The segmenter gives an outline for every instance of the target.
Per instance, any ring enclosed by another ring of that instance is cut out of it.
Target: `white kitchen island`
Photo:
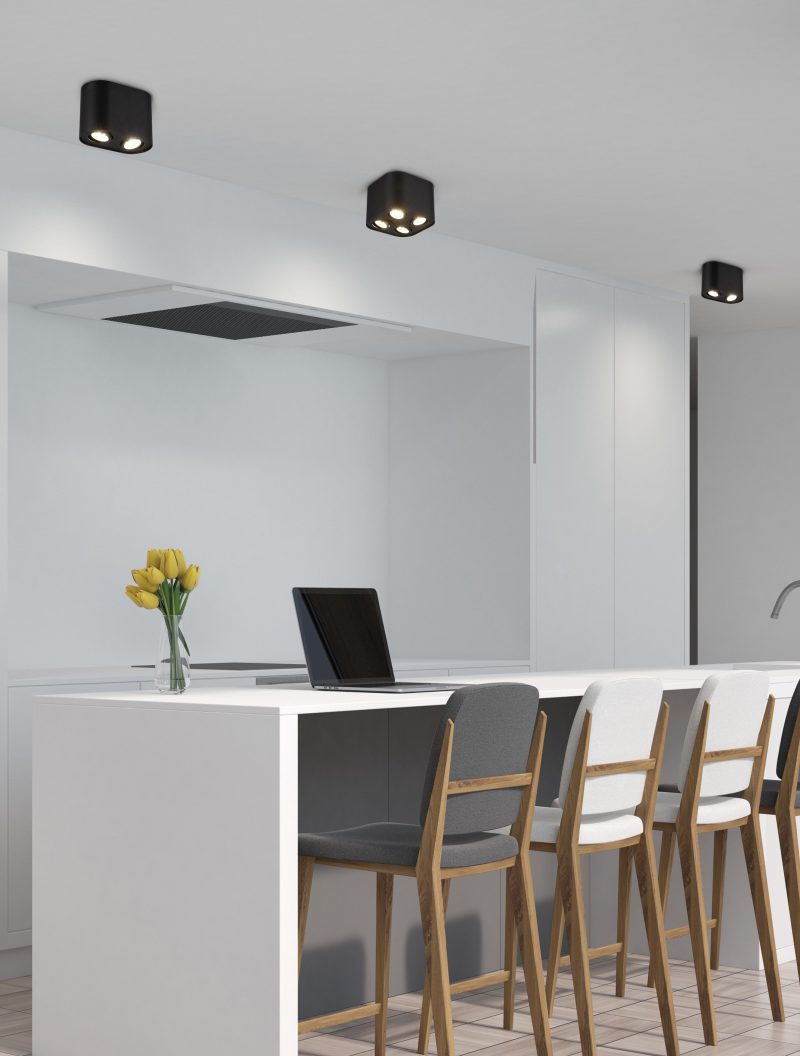
[[[297,848],[299,788],[316,777],[298,765],[299,728],[341,714],[357,725],[377,712],[405,714],[443,704],[447,693],[399,695],[314,691],[302,684],[241,689],[218,686],[171,697],[140,691],[40,696],[34,706],[33,824],[34,1056],[221,1056],[296,1056],[298,1007],[297,964]],[[560,711],[567,720],[590,681],[605,675],[624,676],[624,671],[462,676],[460,682],[525,681],[537,686],[555,728]],[[689,702],[712,668],[647,670],[661,681],[674,710],[665,776],[681,738]],[[758,968],[758,951],[751,911],[738,913],[736,904],[746,886],[732,855],[726,909],[737,964]],[[786,960],[792,953],[773,819],[763,819],[779,951]],[[772,691],[778,701],[767,771],[772,775],[783,718],[800,669],[788,664],[770,669]],[[590,917],[605,924],[616,901],[616,868],[591,874]],[[552,899],[551,878],[540,873],[533,861],[537,898]],[[391,794],[368,805],[377,821],[391,813]],[[561,766],[557,739],[544,749],[553,773]],[[317,911],[336,915],[337,906],[330,902]],[[342,781],[358,781],[358,774],[344,771]],[[362,906],[366,919],[373,915],[372,904]]]

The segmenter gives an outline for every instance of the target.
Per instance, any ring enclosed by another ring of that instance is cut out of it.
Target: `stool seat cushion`
[[[744,798],[733,796],[713,796],[709,797],[701,797],[698,805],[697,824],[701,825],[712,824],[719,824],[745,818],[750,815],[750,805]],[[677,819],[682,798],[680,793],[674,792],[659,791],[657,796],[654,821],[664,823],[674,823]]]
[[[765,779],[763,783],[761,802],[761,807],[774,807],[777,801],[781,783],[778,779]],[[798,789],[795,801],[795,807],[800,807],[800,789]]]
[[[298,846],[300,856],[347,861],[414,867],[417,861],[423,830],[421,826],[394,822],[381,822],[322,833],[300,833]],[[517,841],[510,835],[488,832],[444,836],[441,863],[441,868],[459,868],[488,864],[516,856],[518,852]]]
[[[643,823],[639,817],[630,813],[613,813],[609,814],[584,815],[581,820],[579,835],[579,844],[602,844],[635,837],[643,833]],[[548,807],[536,806],[534,814],[532,837],[532,842],[555,844],[557,839],[563,813],[562,809],[556,806]]]

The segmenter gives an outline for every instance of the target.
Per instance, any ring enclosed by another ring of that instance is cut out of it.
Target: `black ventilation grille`
[[[250,305],[224,301],[208,302],[196,305],[109,317],[108,321],[112,321],[232,340],[239,340],[275,336],[354,325],[349,323]]]

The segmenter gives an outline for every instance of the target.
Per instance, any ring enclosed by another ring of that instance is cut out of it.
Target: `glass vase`
[[[159,640],[159,648],[155,668],[155,685],[159,692],[169,694],[179,694],[185,692],[190,683],[190,673],[189,654],[182,628],[182,616],[162,616]]]

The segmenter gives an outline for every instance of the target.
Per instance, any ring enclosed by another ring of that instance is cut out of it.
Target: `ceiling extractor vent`
[[[306,332],[353,325],[347,322],[257,306],[222,300],[179,307],[104,317],[109,321],[131,324],[231,340],[241,340]]]

